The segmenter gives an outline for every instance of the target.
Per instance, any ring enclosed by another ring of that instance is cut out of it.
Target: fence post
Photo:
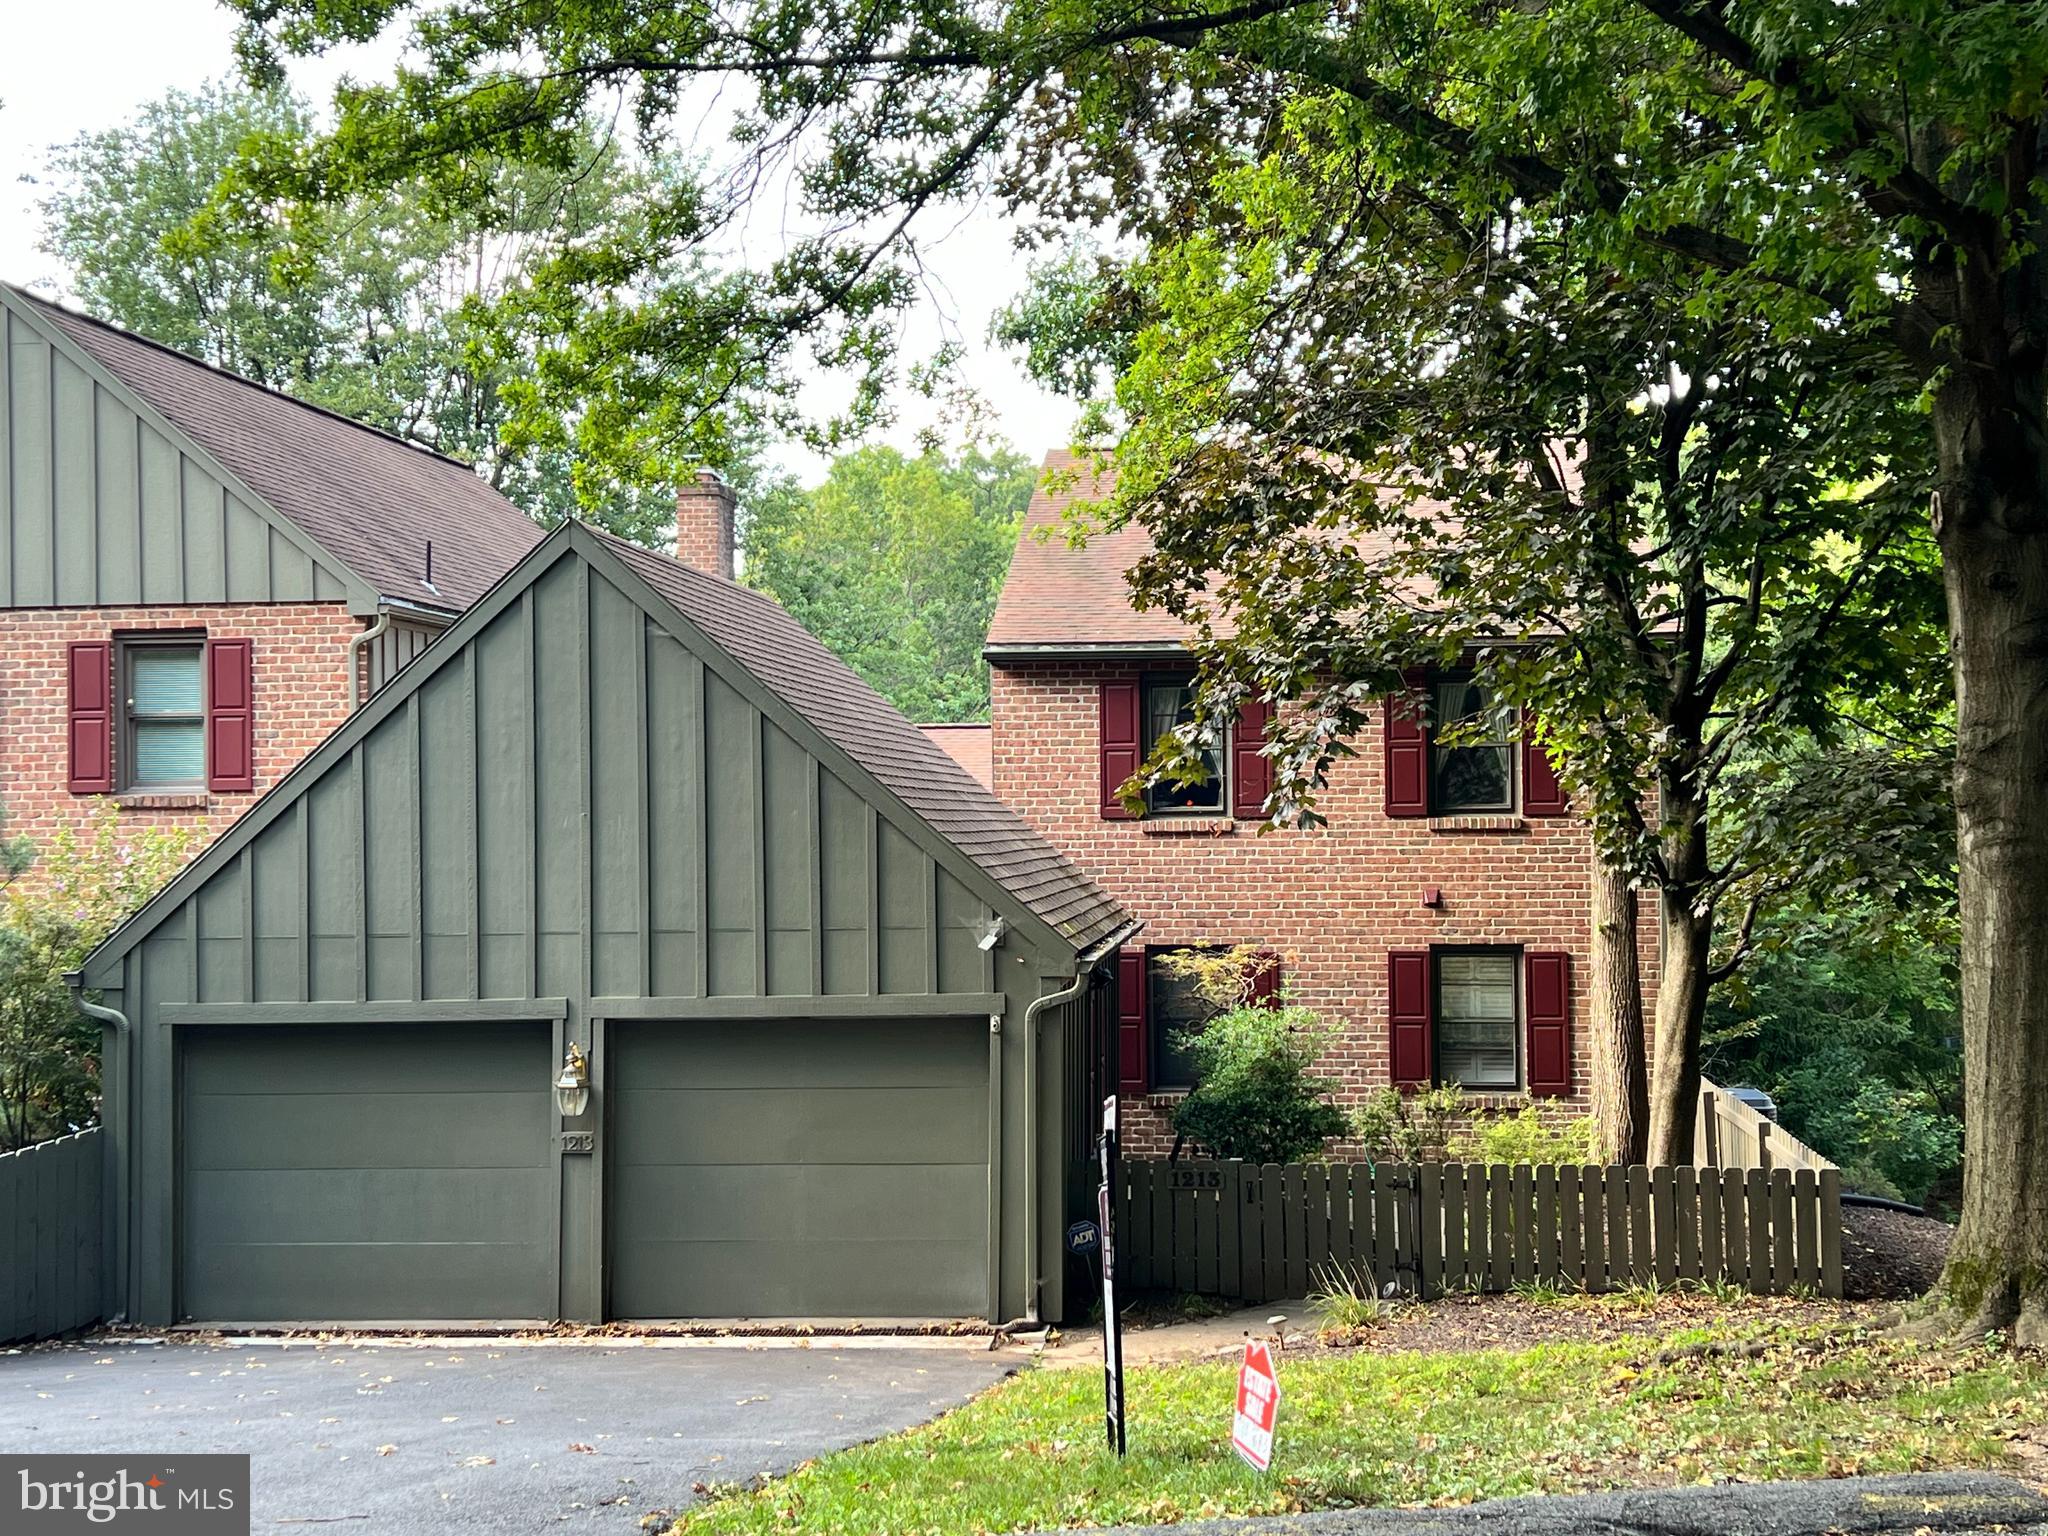
[[[1841,1175],[1839,1169],[1830,1167],[1819,1171],[1821,1283],[1822,1295],[1838,1300],[1843,1294],[1841,1194]]]

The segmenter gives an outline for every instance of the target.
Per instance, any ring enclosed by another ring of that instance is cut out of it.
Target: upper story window
[[[121,789],[143,790],[204,788],[207,779],[202,639],[189,636],[122,640],[119,651],[119,696],[123,702],[122,750],[117,753]]]
[[[1440,677],[1434,685],[1430,721],[1431,811],[1441,815],[1475,812],[1510,812],[1516,808],[1516,764],[1521,738],[1520,721],[1514,709],[1500,705],[1482,683],[1468,675]],[[1441,738],[1457,727],[1456,740],[1446,744]]]
[[[1226,803],[1222,752],[1218,743],[1203,748],[1200,755],[1208,770],[1205,781],[1190,784],[1158,783],[1147,788],[1147,809],[1149,814],[1219,813]],[[1194,692],[1190,678],[1146,678],[1142,686],[1142,754],[1148,758],[1163,736],[1194,719]]]
[[[1514,1091],[1519,1085],[1518,1043],[1522,1035],[1517,953],[1506,951],[1439,951],[1435,956],[1435,1081],[1480,1091]]]

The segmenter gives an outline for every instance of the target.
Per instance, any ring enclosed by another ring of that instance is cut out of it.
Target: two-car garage
[[[769,1316],[957,1317],[988,1311],[989,1104],[986,1020],[639,1022],[609,1028],[599,1114],[604,1123],[610,1317],[633,1319]],[[555,1317],[559,1211],[551,1025],[533,1022],[360,1026],[199,1027],[183,1031],[180,1292],[184,1314],[209,1321],[527,1321]]]

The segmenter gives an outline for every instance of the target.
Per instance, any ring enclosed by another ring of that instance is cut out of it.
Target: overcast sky
[[[70,297],[55,259],[37,249],[39,187],[52,146],[128,119],[140,104],[174,87],[189,89],[233,71],[231,16],[210,0],[17,0],[10,8],[5,49],[0,49],[0,278]],[[906,358],[927,357],[944,338],[956,338],[970,350],[963,376],[983,398],[996,430],[1032,457],[1065,443],[1073,409],[1032,385],[1011,357],[985,344],[988,317],[1021,286],[1023,262],[1011,248],[1003,221],[992,213],[970,209],[934,221],[932,231],[943,236],[930,251],[931,292],[904,332]],[[357,50],[300,66],[294,81],[321,104],[343,73],[372,78],[389,71],[390,49]],[[909,447],[919,426],[947,427],[934,403],[906,395],[898,403],[902,420],[888,438]],[[810,480],[822,467],[800,449],[783,453],[784,464]]]

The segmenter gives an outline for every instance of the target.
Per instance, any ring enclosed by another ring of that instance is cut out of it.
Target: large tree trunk
[[[1936,528],[1943,554],[1957,707],[1956,800],[1960,910],[1965,1150],[1962,1211],[1941,1289],[1947,1305],[1974,1328],[2012,1328],[2019,1342],[2048,1346],[2048,452],[2038,328],[2014,342],[2003,325],[1995,269],[1988,276],[1966,270],[1955,287],[1963,360],[1952,367],[1936,395],[1933,417],[1940,468]]]
[[[1591,878],[1593,937],[1590,989],[1590,1071],[1597,1160],[1611,1164],[1634,1164],[1646,1160],[1649,1121],[1644,1018],[1638,947],[1637,903],[1626,874],[1603,859],[1596,859]]]
[[[1706,799],[1692,787],[1689,765],[1663,776],[1659,798],[1667,830],[1663,838],[1664,879],[1660,889],[1660,963],[1650,1083],[1650,1125],[1648,1160],[1652,1165],[1682,1165],[1692,1162],[1700,1083],[1700,1047],[1708,989],[1714,909],[1702,894],[1709,870]]]

